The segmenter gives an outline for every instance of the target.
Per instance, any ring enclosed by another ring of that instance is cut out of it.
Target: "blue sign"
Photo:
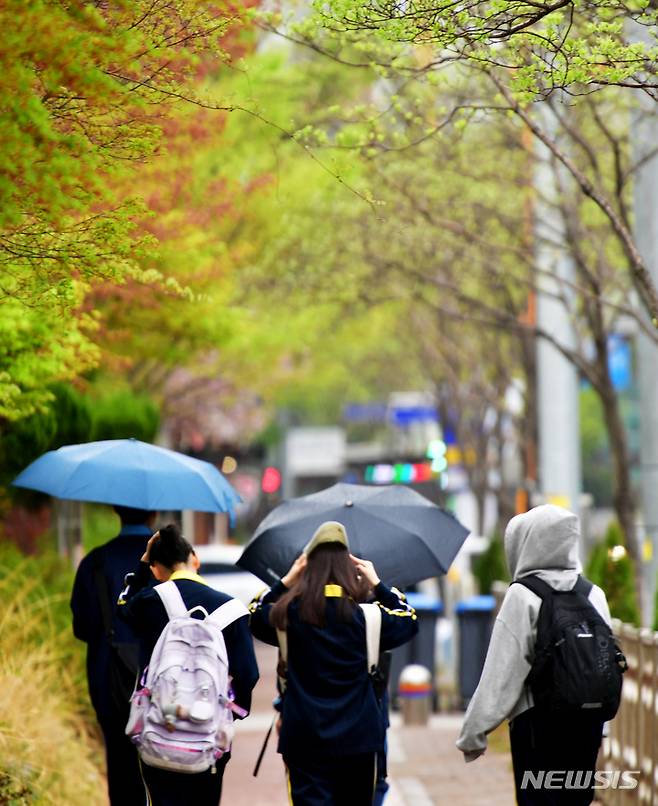
[[[388,422],[395,426],[402,427],[418,422],[439,422],[438,414],[435,406],[390,406],[381,402],[373,402],[369,403],[348,403],[343,408],[343,418],[349,422]]]
[[[438,415],[435,407],[423,406],[413,406],[411,407],[395,407],[390,409],[390,419],[393,424],[399,426],[406,426],[416,422],[438,422]]]
[[[343,418],[349,422],[385,422],[387,415],[387,404],[375,402],[373,403],[350,403],[345,405],[343,409]]]
[[[632,381],[632,352],[630,343],[626,338],[618,334],[612,334],[608,336],[607,344],[608,350],[608,371],[615,390],[619,392],[626,391],[630,388]]]
[[[457,445],[457,438],[454,429],[444,424],[443,427],[443,440],[448,446]]]

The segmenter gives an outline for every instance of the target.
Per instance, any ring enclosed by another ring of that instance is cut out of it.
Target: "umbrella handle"
[[[253,777],[257,777],[272,731],[276,721],[279,715],[276,711],[273,719],[267,732],[253,771]]]

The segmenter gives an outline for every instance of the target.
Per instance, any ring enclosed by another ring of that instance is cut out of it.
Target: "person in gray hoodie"
[[[481,678],[468,707],[457,744],[467,762],[473,761],[486,751],[487,735],[505,720],[509,720],[511,747],[518,804],[590,804],[594,796],[591,785],[583,789],[538,789],[521,787],[525,772],[529,770],[584,772],[581,781],[593,778],[604,723],[590,712],[579,713],[568,722],[548,712],[535,709],[527,678],[533,663],[541,598],[522,584],[511,584],[507,592],[495,622]],[[542,505],[513,518],[506,529],[504,542],[507,560],[513,581],[535,574],[557,591],[573,590],[581,570],[578,554],[580,531],[577,515],[555,505]],[[604,592],[593,584],[588,599],[606,622],[610,625],[610,613]]]

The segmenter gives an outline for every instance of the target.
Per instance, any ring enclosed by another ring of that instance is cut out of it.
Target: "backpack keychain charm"
[[[178,713],[179,706],[173,703],[171,703],[161,709],[163,713],[165,729],[171,733],[175,731],[176,727],[176,720]]]

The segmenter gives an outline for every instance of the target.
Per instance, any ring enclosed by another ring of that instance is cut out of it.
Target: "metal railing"
[[[648,629],[638,629],[615,620],[612,626],[626,656],[629,667],[624,677],[621,706],[616,717],[610,724],[610,735],[604,739],[598,765],[600,770],[619,771],[640,771],[635,777],[639,782],[637,788],[620,788],[620,784],[597,791],[597,799],[607,806],[626,806],[630,804],[658,805],[658,634]]]

